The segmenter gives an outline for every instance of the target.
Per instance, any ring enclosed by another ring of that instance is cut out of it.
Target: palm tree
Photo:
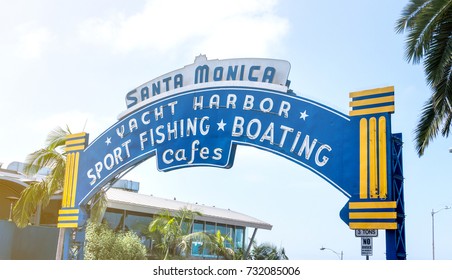
[[[158,217],[153,220],[149,226],[149,231],[152,235],[152,239],[156,242],[154,253],[158,255],[161,260],[186,258],[191,254],[192,242],[197,241],[201,242],[204,244],[208,244],[210,240],[207,234],[203,232],[199,232],[191,233],[191,229],[193,225],[196,216],[201,216],[200,212],[190,210],[186,208],[183,208],[173,215],[170,211],[164,211],[159,214]]]
[[[25,164],[24,173],[31,176],[36,175],[42,168],[46,167],[50,169],[49,174],[41,181],[31,183],[30,186],[23,191],[13,210],[13,218],[17,226],[21,228],[27,226],[32,216],[39,207],[46,207],[49,203],[52,196],[57,192],[63,190],[66,165],[66,152],[64,151],[66,138],[71,132],[69,128],[63,129],[59,127],[49,133],[47,137],[45,147],[34,152],[27,156]],[[106,206],[106,196],[100,193],[92,200],[99,203],[91,203],[98,208],[92,207],[90,216],[94,216],[93,220],[100,221],[99,216]]]
[[[52,171],[42,181],[30,183],[30,186],[23,191],[13,210],[14,220],[18,227],[25,227],[30,221],[31,216],[35,213],[39,205],[44,208],[49,204],[51,196],[55,194],[59,190],[63,189],[65,169],[66,167],[66,156],[63,147],[64,147],[67,135],[71,134],[69,128],[64,129],[60,128],[56,128],[48,134],[45,147],[34,152],[27,156],[24,171],[25,175],[36,175],[41,168],[48,167]]]
[[[250,258],[253,260],[288,260],[288,258],[286,254],[285,253],[285,249],[281,247],[279,250],[276,245],[274,245],[270,243],[263,243],[258,245],[254,243]]]
[[[210,234],[209,237],[210,237],[210,241],[208,245],[210,252],[217,256],[217,259],[222,258],[227,260],[231,260],[234,259],[235,255],[234,249],[227,246],[227,244],[233,244],[233,242],[232,238],[228,235],[222,235],[220,231],[219,230],[214,234]]]
[[[424,105],[415,133],[416,148],[419,156],[423,155],[426,148],[439,132],[445,137],[449,136],[452,119],[452,109],[451,105],[452,97],[452,0],[411,0],[405,7],[402,12],[401,18],[396,22],[396,32],[400,33],[406,31],[408,32],[406,43],[406,57],[408,61],[417,64],[423,59],[424,68],[427,82],[433,91],[432,95]]]

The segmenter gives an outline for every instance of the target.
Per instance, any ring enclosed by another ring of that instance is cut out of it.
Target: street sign
[[[371,237],[362,237],[361,240],[361,255],[364,256],[372,256],[373,254],[373,238]]]
[[[358,237],[378,237],[378,230],[376,229],[356,229],[355,232],[355,236]]]

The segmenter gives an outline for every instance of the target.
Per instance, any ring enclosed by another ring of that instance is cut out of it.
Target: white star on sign
[[[306,109],[304,112],[300,112],[300,119],[303,119],[305,122],[306,118],[306,117],[310,116],[306,113]]]
[[[224,123],[223,118],[218,124],[217,122],[218,128],[217,130],[221,130],[224,131],[224,126],[225,128],[226,123]]]
[[[107,145],[107,147],[110,143],[111,145],[111,137],[107,137],[107,140],[105,142]]]

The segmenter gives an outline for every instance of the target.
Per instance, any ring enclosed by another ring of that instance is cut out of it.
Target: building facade
[[[253,231],[251,239],[253,239],[258,229],[271,230],[272,225],[248,215],[227,209],[176,200],[156,197],[139,193],[139,182],[121,180],[116,183],[106,192],[108,203],[103,219],[114,230],[132,230],[141,238],[142,242],[150,252],[153,246],[154,242],[149,234],[148,228],[153,219],[164,211],[175,214],[183,208],[203,214],[196,217],[190,232],[200,232],[215,233],[219,231],[224,235],[228,235],[232,240],[233,244],[224,245],[238,249],[248,250],[248,246],[252,243],[248,235]],[[35,177],[29,177],[23,174],[23,164],[18,162],[0,164],[0,220],[12,220],[12,207],[19,197],[21,192],[31,183],[41,180],[48,174],[48,169],[41,170]],[[31,220],[29,225],[51,227],[56,227],[58,220],[58,211],[61,207],[61,193],[55,193],[48,206],[44,208],[40,208]],[[216,257],[207,249],[201,249],[202,243],[194,241],[192,245],[192,258],[211,258]]]

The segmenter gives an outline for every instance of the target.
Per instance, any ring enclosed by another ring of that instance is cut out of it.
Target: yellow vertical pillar
[[[58,224],[56,225],[60,228],[74,228],[78,227],[79,214],[80,210],[76,205],[77,184],[78,178],[78,171],[80,156],[80,152],[85,149],[88,143],[88,133],[79,133],[68,135],[65,144],[65,150],[67,154],[66,161],[66,166],[64,183],[62,201],[62,207],[59,211]]]

